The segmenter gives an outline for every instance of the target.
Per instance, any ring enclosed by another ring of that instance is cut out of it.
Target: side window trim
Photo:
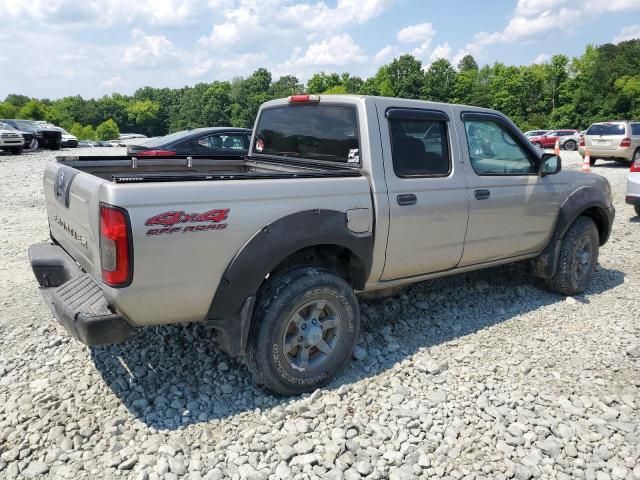
[[[445,178],[451,176],[453,169],[453,164],[451,150],[449,128],[449,117],[446,112],[440,110],[393,107],[388,107],[385,112],[385,116],[387,119],[387,127],[389,130],[389,135],[391,150],[391,157],[394,174],[397,178],[404,179],[427,178]],[[446,173],[436,174],[399,174],[397,171],[394,153],[393,136],[390,126],[392,121],[426,121],[439,122],[443,126],[445,139],[442,145],[446,149],[448,164],[448,169]]]
[[[529,142],[522,141],[522,133],[511,125],[503,116],[496,114],[486,112],[462,111],[460,115],[461,120],[465,137],[466,149],[470,159],[470,153],[468,147],[468,141],[465,121],[492,121],[498,124],[511,134],[517,145],[522,148],[529,158],[535,164],[535,172],[514,174],[508,173],[478,173],[474,171],[478,176],[539,176],[538,171],[540,167],[540,157],[534,146]]]

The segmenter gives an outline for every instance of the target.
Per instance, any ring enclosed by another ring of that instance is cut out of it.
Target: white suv
[[[615,121],[611,122],[600,122],[592,124],[587,130],[585,134],[580,141],[579,148],[579,153],[583,158],[586,153],[586,149],[590,151],[591,164],[593,165],[597,159],[607,159],[621,161],[631,163],[636,160],[640,160],[640,122],[628,121]]]
[[[0,150],[7,150],[14,154],[18,155],[22,153],[24,141],[24,139],[21,134],[13,130],[4,129],[0,128]]]

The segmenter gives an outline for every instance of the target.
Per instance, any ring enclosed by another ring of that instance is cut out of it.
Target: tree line
[[[0,118],[25,118],[48,121],[69,130],[80,138],[96,139],[118,131],[156,136],[183,129],[207,126],[224,126],[251,127],[259,107],[265,101],[302,92],[316,93],[377,95],[466,104],[496,109],[508,115],[523,130],[545,128],[587,128],[592,122],[619,119],[640,119],[640,40],[635,39],[617,44],[589,45],[581,56],[570,59],[564,55],[555,55],[544,63],[514,66],[498,62],[480,67],[472,55],[467,55],[455,66],[445,59],[438,59],[425,68],[419,60],[410,55],[403,55],[380,68],[374,76],[365,79],[346,73],[341,74],[320,72],[313,75],[305,85],[289,74],[274,81],[268,69],[260,68],[249,76],[179,88],[142,87],[129,96],[116,93],[97,99],[84,99],[77,95],[54,100],[33,98],[11,93],[0,105]]]

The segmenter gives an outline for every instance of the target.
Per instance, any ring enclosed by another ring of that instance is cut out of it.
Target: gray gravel
[[[311,478],[342,479],[406,479],[421,478],[529,480],[533,478],[640,479],[640,253],[640,222],[624,202],[626,168],[600,161],[594,170],[611,180],[618,210],[612,238],[602,251],[593,285],[586,294],[569,299],[543,291],[520,264],[418,284],[381,303],[362,304],[363,333],[351,365],[327,388],[293,400],[275,397],[254,386],[243,364],[215,350],[210,332],[197,325],[152,328],[128,344],[90,349],[69,338],[43,305],[26,258],[26,247],[48,236],[41,184],[42,169],[55,154],[43,152],[0,157],[3,230],[0,239],[0,478],[265,479]],[[579,168],[578,155],[564,152],[565,168]],[[114,155],[119,149],[92,149]]]

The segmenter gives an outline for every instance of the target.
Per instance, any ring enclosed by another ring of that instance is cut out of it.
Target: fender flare
[[[207,317],[207,323],[221,332],[220,341],[222,348],[233,355],[243,354],[256,294],[268,274],[291,255],[303,249],[317,245],[332,245],[348,249],[358,260],[364,269],[363,276],[367,278],[371,269],[373,252],[373,232],[355,233],[347,229],[347,216],[345,212],[315,209],[295,213],[282,218],[264,227],[253,236],[234,257],[225,270],[213,298]]]
[[[603,192],[599,189],[588,186],[583,186],[573,191],[565,200],[560,208],[553,233],[547,246],[539,256],[532,260],[533,275],[543,278],[551,278],[555,273],[561,249],[562,241],[568,229],[580,215],[595,208],[601,218],[594,218],[598,227],[600,239],[600,245],[604,245],[608,239],[613,221],[613,208]]]

